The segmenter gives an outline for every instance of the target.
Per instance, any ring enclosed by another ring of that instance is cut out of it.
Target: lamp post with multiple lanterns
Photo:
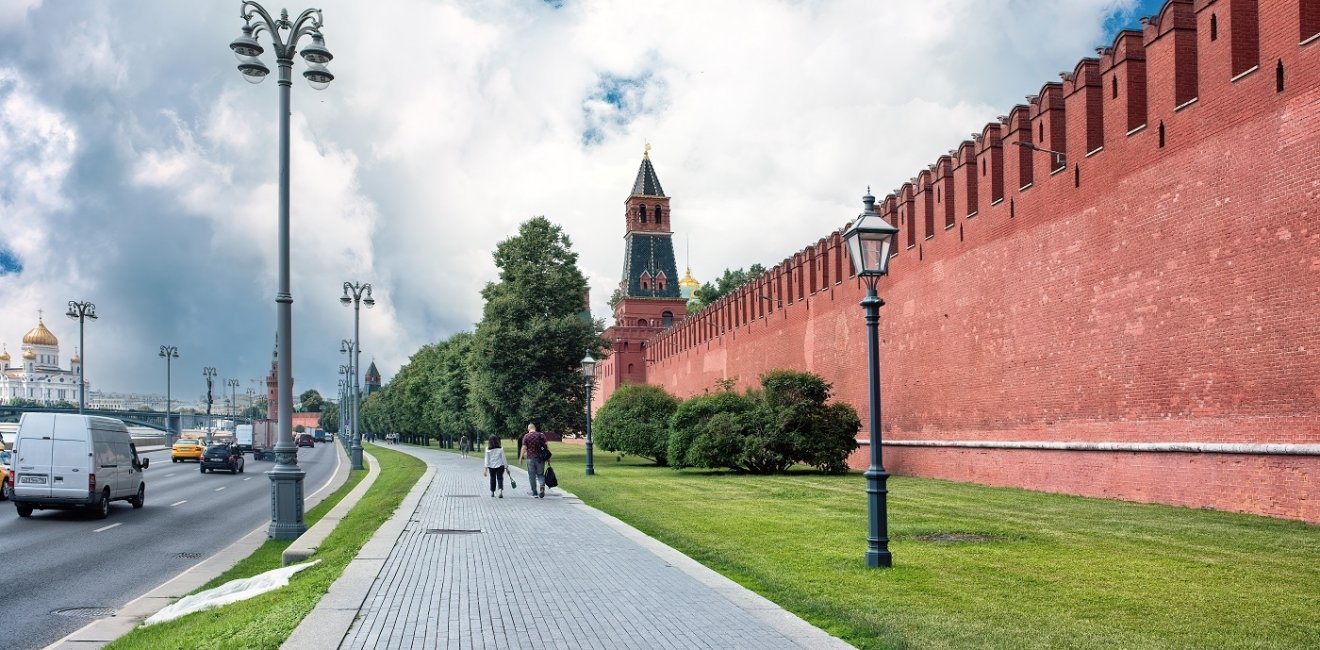
[[[166,430],[165,441],[167,448],[173,444],[172,436],[171,407],[172,398],[171,393],[171,360],[179,357],[177,346],[169,345],[160,345],[158,357],[159,356],[166,360],[167,368],[167,405],[165,423]]]
[[[869,530],[868,535],[868,549],[865,556],[867,567],[892,567],[892,556],[888,548],[887,523],[887,474],[882,466],[881,439],[881,397],[879,367],[879,340],[878,331],[879,309],[885,302],[877,295],[876,286],[879,278],[887,274],[894,239],[899,230],[880,217],[874,208],[875,199],[869,191],[863,198],[864,211],[848,226],[843,235],[849,252],[853,268],[865,283],[866,293],[860,304],[864,308],[867,333],[870,436],[869,434],[870,465],[864,474],[867,480]]]
[[[85,394],[86,390],[85,369],[85,360],[86,352],[84,336],[84,325],[86,319],[96,320],[95,305],[87,301],[80,302],[76,301],[69,301],[66,316],[79,320],[79,347],[78,351],[79,359],[79,414],[83,414],[85,410]]]
[[[203,374],[206,379],[207,389],[206,399],[208,438],[214,436],[214,431],[212,427],[213,382],[216,372],[215,367],[204,367]]]
[[[353,375],[353,441],[349,451],[353,469],[362,469],[362,458],[360,410],[360,331],[359,327],[360,317],[360,304],[370,309],[375,303],[372,293],[372,285],[368,283],[353,283],[345,281],[343,285],[343,294],[339,301],[345,306],[354,305],[354,334],[353,345],[348,348]]]
[[[278,435],[275,449],[276,465],[268,474],[272,483],[272,516],[267,537],[278,539],[295,539],[306,530],[303,512],[303,472],[297,465],[297,450],[292,441],[292,328],[291,323],[289,190],[290,186],[290,141],[289,134],[291,77],[295,53],[300,54],[307,65],[303,75],[314,89],[324,89],[334,78],[325,65],[334,57],[326,48],[321,31],[323,21],[320,9],[307,9],[292,21],[284,10],[276,20],[259,4],[250,0],[242,0],[239,16],[244,20],[242,34],[228,45],[239,60],[238,70],[248,82],[259,83],[271,71],[258,57],[266,50],[255,38],[263,32],[268,34],[274,50],[278,69],[278,155],[279,177],[278,219],[277,366]],[[311,43],[299,49],[297,42],[310,37]]]
[[[225,380],[225,384],[231,389],[231,402],[230,417],[235,428],[237,424],[238,403],[236,399],[236,394],[237,388],[241,383],[239,379],[235,378],[230,378]]]
[[[591,405],[596,361],[589,353],[581,360],[581,369],[583,374],[586,397],[586,456],[585,475],[594,475],[593,454],[593,445],[591,423],[592,416]]]

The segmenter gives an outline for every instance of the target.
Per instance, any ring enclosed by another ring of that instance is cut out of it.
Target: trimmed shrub
[[[630,384],[619,388],[596,413],[593,419],[593,441],[604,450],[626,453],[654,460],[659,465],[667,465],[670,432],[669,425],[670,419],[678,405],[678,400],[659,387],[645,384],[636,385]]]
[[[762,388],[742,395],[729,391],[694,397],[679,405],[670,423],[669,453],[671,464],[676,467],[729,468],[739,472],[762,473],[779,473],[800,462],[827,472],[846,472],[846,458],[858,447],[855,438],[861,421],[851,406],[842,403],[826,404],[832,387],[820,377],[810,373],[780,370],[767,373],[761,377]]]

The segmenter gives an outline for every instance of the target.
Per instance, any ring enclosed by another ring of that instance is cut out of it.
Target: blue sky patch
[[[1118,32],[1124,29],[1140,29],[1141,25],[1139,21],[1141,17],[1156,15],[1166,2],[1163,0],[1138,0],[1131,9],[1117,9],[1106,17],[1104,24],[1104,45],[1112,44],[1113,39]]]
[[[22,265],[16,256],[6,248],[0,247],[0,275],[4,275],[14,273],[21,273],[23,269]]]
[[[587,146],[601,143],[610,130],[621,129],[639,116],[656,108],[652,103],[655,99],[653,77],[649,71],[634,77],[627,77],[605,73],[600,75],[596,84],[583,103],[583,111],[585,126],[582,136],[582,143]]]

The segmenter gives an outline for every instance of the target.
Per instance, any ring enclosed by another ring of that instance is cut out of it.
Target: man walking
[[[544,466],[548,450],[544,435],[536,429],[536,425],[531,423],[522,439],[518,455],[520,461],[525,458],[529,485],[533,497],[544,498],[545,491],[544,480]]]

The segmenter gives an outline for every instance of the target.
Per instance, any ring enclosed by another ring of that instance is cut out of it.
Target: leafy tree
[[[611,309],[616,308],[618,304],[622,299],[623,295],[622,288],[616,288],[612,293],[607,302]]]
[[[603,343],[598,336],[601,325],[579,316],[587,287],[569,240],[560,227],[539,216],[521,224],[518,234],[498,244],[493,258],[500,271],[499,282],[488,283],[482,292],[485,303],[482,319],[473,335],[469,359],[471,412],[479,430],[503,436],[514,436],[533,421],[543,430],[567,433],[581,430],[584,399],[578,368],[584,353],[598,354]]]
[[[339,405],[328,401],[324,406],[320,418],[321,428],[330,433],[338,433],[340,429],[340,414]]]
[[[667,464],[670,435],[669,420],[678,406],[678,400],[659,387],[645,384],[620,386],[597,412],[593,421],[595,443],[605,450],[622,452],[652,459],[659,465]]]
[[[668,450],[670,464],[675,467],[730,468],[740,472],[752,471],[741,460],[746,440],[750,434],[750,418],[755,405],[748,397],[726,389],[716,393],[696,396],[685,401],[678,406],[671,419],[671,434]]]
[[[472,348],[473,336],[472,332],[461,332],[452,336],[441,344],[431,376],[436,390],[433,398],[428,404],[428,420],[434,422],[438,432],[456,437],[476,433],[477,428],[470,404],[471,385],[469,379],[469,360]]]
[[[250,406],[243,410],[240,416],[253,419],[261,419],[266,417],[267,411],[267,401],[264,397],[258,399]]]
[[[302,411],[307,412],[321,412],[324,406],[324,400],[320,393],[315,389],[310,389],[300,394],[299,403]]]
[[[723,273],[714,283],[706,282],[694,292],[695,301],[688,313],[694,313],[712,304],[725,295],[760,276],[765,272],[765,268],[759,264],[753,264],[747,270],[739,269],[735,270],[725,269]]]
[[[304,425],[300,424],[299,424],[294,427],[293,431],[296,433],[301,433],[305,432],[306,429]]]
[[[78,408],[77,404],[70,402],[66,400],[60,400],[51,404],[51,408],[74,409]]]

